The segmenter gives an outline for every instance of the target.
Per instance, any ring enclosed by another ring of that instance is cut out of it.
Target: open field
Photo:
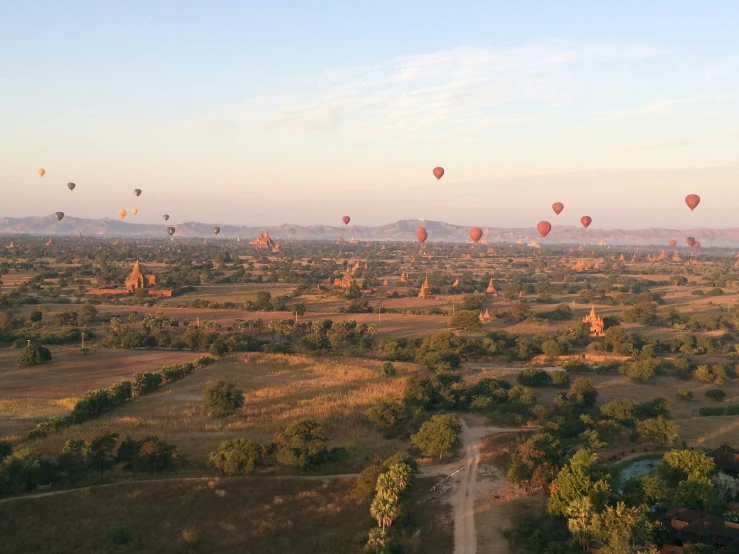
[[[57,452],[66,440],[87,436],[95,428],[106,427],[121,434],[139,438],[153,434],[176,445],[190,462],[191,470],[205,469],[205,459],[223,440],[242,437],[266,442],[290,423],[299,419],[312,418],[323,424],[330,439],[329,446],[345,448],[349,456],[349,461],[341,466],[347,471],[360,469],[366,465],[368,457],[377,453],[388,455],[407,447],[402,442],[386,440],[366,422],[363,412],[379,399],[389,395],[401,395],[407,376],[425,370],[412,364],[398,364],[398,377],[388,379],[382,376],[379,362],[356,359],[312,359],[300,356],[249,354],[227,359],[205,368],[152,394],[136,398],[103,417],[62,431],[38,442],[38,448],[50,452]],[[217,421],[201,414],[202,391],[208,381],[218,379],[234,383],[244,390],[245,406],[233,416]],[[328,465],[325,472],[333,472],[337,469]]]
[[[181,363],[195,359],[200,354],[189,352],[114,350],[103,349],[84,355],[75,347],[51,347],[53,358],[52,363],[31,367],[20,367],[16,365],[19,349],[9,348],[0,350],[0,440],[23,435],[40,421],[52,416],[62,416],[69,412],[76,401],[87,391],[106,387],[123,379],[131,379],[134,373],[141,371],[155,371],[166,365]]]

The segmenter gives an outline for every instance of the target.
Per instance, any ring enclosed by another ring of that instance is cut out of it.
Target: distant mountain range
[[[579,244],[584,242],[593,244],[603,240],[607,244],[635,244],[666,245],[672,239],[677,240],[679,245],[685,246],[685,237],[692,236],[704,246],[730,246],[739,245],[739,228],[715,229],[706,228],[678,229],[655,228],[632,230],[583,228],[571,226],[554,226],[546,239],[542,240],[534,227],[518,228],[481,227],[489,243],[503,242],[514,243],[520,239],[527,242],[534,238],[542,244],[566,243]],[[414,220],[402,220],[394,223],[374,227],[350,225],[346,227],[320,225],[305,226],[290,224],[284,224],[266,228],[274,240],[335,240],[341,236],[347,241],[353,237],[359,240],[415,240],[415,231],[418,226],[424,226],[428,233],[428,241],[467,242],[469,227],[436,221]],[[9,235],[27,234],[45,236],[73,235],[111,237],[167,238],[165,232],[167,224],[141,224],[112,219],[90,219],[66,217],[59,223],[53,215],[48,217],[0,218],[0,234]],[[265,227],[220,225],[219,239],[250,239],[265,231]],[[174,225],[177,237],[190,237],[213,238],[212,224],[188,222]]]

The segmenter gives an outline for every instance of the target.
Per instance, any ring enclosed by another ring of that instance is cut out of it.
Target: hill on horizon
[[[501,242],[514,243],[520,240],[528,241],[534,239],[541,244],[554,243],[579,244],[585,242],[592,243],[602,240],[609,244],[666,244],[672,239],[677,240],[679,245],[685,245],[685,237],[692,236],[704,246],[726,246],[739,245],[739,228],[714,229],[710,228],[677,229],[655,228],[630,230],[614,229],[583,228],[570,225],[553,225],[552,230],[546,239],[541,239],[534,226],[518,228],[480,227],[490,243]],[[428,241],[467,242],[470,226],[456,225],[443,222],[414,219],[408,219],[378,226],[343,226],[283,224],[269,227],[242,225],[220,225],[219,239],[228,238],[250,239],[267,230],[272,238],[278,240],[335,240],[342,236],[346,241],[353,237],[359,240],[416,240],[415,231],[418,226],[424,226],[428,233]],[[132,223],[109,218],[95,219],[66,217],[60,222],[52,215],[44,217],[0,218],[0,234],[9,235],[23,234],[45,236],[63,236],[136,237],[147,238],[166,237],[165,230],[168,224]],[[213,224],[197,222],[173,224],[179,237],[213,238]]]

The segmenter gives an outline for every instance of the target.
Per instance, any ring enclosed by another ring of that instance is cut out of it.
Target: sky
[[[131,220],[152,223],[168,212],[171,223],[190,221],[243,225],[336,224],[347,214],[357,225],[378,225],[412,217],[494,227],[531,226],[545,218],[555,224],[575,224],[586,214],[593,218],[592,228],[735,227],[739,188],[739,3],[734,0],[492,1],[375,0],[265,1],[22,1],[0,0],[0,217],[47,215],[59,210],[77,217],[115,217],[119,209],[140,210]],[[693,213],[683,203],[686,194],[699,193],[703,201]],[[560,217],[550,210],[556,200],[566,204]],[[431,173],[436,165],[447,171],[439,182]]]

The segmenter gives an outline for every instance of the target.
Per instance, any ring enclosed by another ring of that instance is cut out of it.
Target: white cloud
[[[400,57],[374,65],[327,70],[312,76],[298,76],[283,90],[267,96],[248,99],[246,108],[237,109],[230,115],[245,127],[263,131],[289,129],[307,132],[343,132],[359,139],[383,135],[399,140],[415,139],[452,133],[459,135],[480,128],[528,121],[537,117],[538,110],[570,105],[583,93],[603,94],[619,83],[606,83],[607,66],[635,62],[655,56],[660,51],[648,45],[609,43],[577,43],[565,41],[549,41],[509,49],[491,50],[467,46],[435,53]]]
[[[675,112],[674,108],[681,105],[712,104],[729,101],[736,98],[736,94],[721,94],[719,95],[699,95],[690,97],[678,98],[669,98],[653,99],[646,102],[641,106],[635,108],[631,108],[606,112],[601,115],[601,120],[616,120],[648,116],[670,115]]]

